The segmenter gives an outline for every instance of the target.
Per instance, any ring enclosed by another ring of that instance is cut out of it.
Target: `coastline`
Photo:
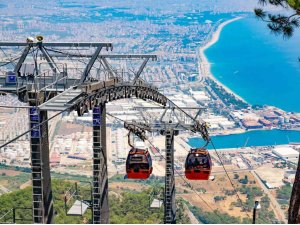
[[[243,133],[230,134],[222,135],[211,135],[213,142],[219,144],[215,146],[218,149],[237,149],[241,148],[245,146],[254,148],[259,147],[271,146],[282,145],[300,145],[299,139],[300,135],[300,131],[294,130],[286,130],[278,129],[266,130],[260,129],[262,130],[250,130]],[[186,138],[186,142],[192,147],[200,146],[203,142],[200,137],[194,136],[195,137],[190,137],[187,135],[183,137]],[[212,145],[207,148],[212,149]]]
[[[227,92],[232,94],[238,99],[246,103],[247,103],[243,98],[234,92],[229,88],[218,80],[217,79],[212,73],[211,70],[211,65],[207,58],[205,54],[205,50],[209,48],[215,44],[219,39],[222,31],[225,26],[235,21],[242,19],[244,17],[237,17],[232,19],[231,19],[224,22],[219,25],[217,29],[212,35],[211,39],[203,46],[202,45],[199,49],[199,57],[200,61],[199,66],[199,73],[201,73],[200,77],[201,76],[205,78],[209,78],[224,88]]]

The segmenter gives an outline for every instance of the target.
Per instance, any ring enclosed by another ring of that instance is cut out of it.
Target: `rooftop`
[[[292,155],[296,155],[298,154],[299,156],[299,152],[295,150],[291,147],[287,146],[278,146],[274,148],[273,152],[274,152],[280,155],[288,156]]]

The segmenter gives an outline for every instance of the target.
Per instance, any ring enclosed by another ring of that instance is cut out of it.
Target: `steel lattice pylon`
[[[165,131],[166,157],[165,155],[166,160],[166,164],[165,183],[165,202],[164,223],[167,224],[175,224],[176,222],[176,214],[175,193],[175,186],[174,165],[174,130],[170,129]]]
[[[92,209],[93,223],[96,224],[102,223],[105,224],[109,223],[108,188],[107,162],[106,141],[106,111],[105,104],[93,107],[93,174],[92,197],[92,202],[93,206]]]
[[[34,106],[29,109],[30,124],[33,129],[30,134],[31,158],[32,180],[33,209],[33,223],[54,223],[54,216],[53,199],[51,185],[49,154],[48,126],[47,122],[40,125],[39,124],[47,120],[47,111],[40,111]]]
[[[166,169],[165,176],[164,203],[164,224],[176,224],[176,209],[175,186],[174,153],[174,140],[175,136],[179,134],[179,131],[187,130],[195,133],[198,132],[202,135],[205,141],[209,141],[210,139],[207,132],[207,128],[205,124],[201,124],[200,122],[196,120],[200,113],[203,108],[198,108],[188,107],[177,109],[173,106],[168,106],[166,107],[136,107],[143,115],[146,109],[151,110],[161,110],[161,113],[158,114],[158,118],[153,118],[155,122],[154,123],[148,122],[150,118],[145,115],[143,116],[144,120],[143,122],[129,121],[125,122],[124,127],[128,130],[133,133],[137,136],[142,140],[148,140],[145,136],[145,131],[153,133],[159,133],[165,136],[165,156],[161,155],[165,160],[165,165]],[[197,110],[196,115],[193,119],[190,115],[188,119],[184,113],[183,109],[188,110]],[[173,115],[176,121],[169,120],[169,115]],[[155,146],[149,141],[150,145]]]

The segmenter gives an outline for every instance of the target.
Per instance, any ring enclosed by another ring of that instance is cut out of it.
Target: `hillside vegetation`
[[[287,1],[290,6],[295,9],[299,8],[300,6],[300,0],[289,0]]]
[[[152,210],[149,209],[150,198],[149,198],[152,187],[151,189],[142,192],[124,191],[120,193],[110,193],[109,203],[110,207],[110,223],[118,223],[122,224],[131,223],[135,224],[144,223],[150,224],[153,223],[163,223],[163,208]],[[20,223],[31,223],[32,219],[32,213],[30,209],[32,204],[31,201],[32,188],[29,187],[22,190],[20,190],[7,194],[1,195],[0,200],[1,209],[0,216],[12,208],[28,208],[28,210],[16,210],[16,218],[21,219],[15,222]],[[62,224],[67,223],[73,224],[78,223],[90,223],[91,213],[90,209],[83,217],[66,216],[65,212],[64,201],[63,202],[65,191],[74,185],[73,183],[61,180],[53,180],[52,184],[54,200],[54,205],[56,213],[55,219],[55,223],[58,223]],[[189,223],[189,220],[184,213],[182,201],[177,201],[177,223]],[[80,193],[85,199],[89,199],[89,190],[88,186],[80,187]],[[5,219],[0,221],[0,223],[8,222],[12,223],[12,213],[9,213]]]

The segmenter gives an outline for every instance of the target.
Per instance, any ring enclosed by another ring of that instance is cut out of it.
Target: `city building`
[[[294,183],[296,171],[285,171],[283,181],[286,183],[294,184],[292,183]]]
[[[276,146],[271,152],[280,158],[286,161],[289,161],[297,163],[298,161],[299,156],[299,152],[288,146]]]
[[[278,115],[277,115],[273,112],[267,112],[266,114],[265,112],[264,118],[268,120],[274,120],[278,119]]]
[[[258,122],[265,126],[265,127],[269,127],[272,126],[272,122],[271,122],[268,120],[261,118],[261,120],[260,118]]]
[[[190,92],[192,96],[196,101],[201,102],[209,101],[210,99],[206,94],[204,91],[190,91]]]
[[[198,74],[191,74],[188,78],[189,83],[190,82],[193,82],[197,80],[197,78]]]
[[[264,126],[255,120],[245,119],[241,121],[243,125],[246,129],[259,129],[264,128],[262,127]]]

